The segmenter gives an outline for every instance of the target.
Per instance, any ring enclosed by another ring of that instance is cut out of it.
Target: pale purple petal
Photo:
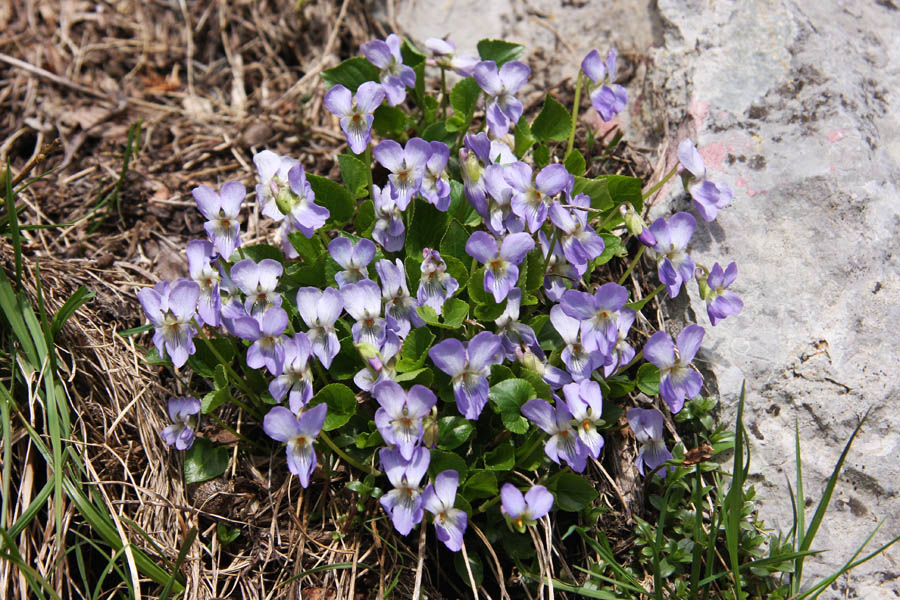
[[[590,52],[584,59],[581,66],[582,70],[590,79],[593,83],[601,83],[605,78],[606,72],[603,60],[598,51],[595,49]]]
[[[705,176],[705,167],[703,159],[692,140],[686,139],[679,143],[677,150],[677,155],[680,162],[683,167],[693,174],[696,179],[703,179]]]
[[[481,231],[474,231],[467,241],[465,249],[468,254],[480,262],[485,264],[497,257],[498,251],[496,240],[488,233]]]
[[[701,344],[705,331],[700,325],[692,324],[684,328],[678,336],[677,341],[677,345],[680,355],[680,363],[687,364],[693,360]]]
[[[352,112],[352,94],[350,90],[341,84],[336,84],[324,95],[324,104],[326,108],[335,115],[344,116]]]
[[[502,487],[500,492],[501,496],[501,505],[504,513],[509,517],[514,519],[526,511],[526,503],[523,495],[520,490],[510,483],[506,483]]]
[[[531,519],[538,520],[547,514],[552,507],[553,503],[553,495],[543,486],[539,485],[535,485],[525,494],[524,499],[529,511]]]
[[[534,240],[530,234],[522,232],[508,235],[503,240],[501,244],[499,253],[501,257],[516,265],[521,264],[525,257],[534,247]]]
[[[643,350],[644,358],[646,359],[661,369],[667,369],[672,367],[675,363],[675,358],[674,345],[670,336],[662,331],[658,331],[646,342]]]
[[[499,336],[487,331],[482,331],[473,337],[468,343],[467,352],[469,368],[473,370],[478,371],[490,365],[502,362],[502,356],[500,353],[502,342]]]
[[[280,406],[271,408],[264,418],[263,427],[265,433],[271,438],[280,442],[286,442],[302,434],[300,425],[293,413],[287,408]]]
[[[432,346],[428,353],[433,363],[445,373],[453,377],[458,375],[464,372],[466,367],[466,350],[461,341],[453,338],[450,338]]]
[[[521,413],[526,417],[533,422],[546,433],[553,434],[557,433],[556,417],[556,413],[551,405],[543,399],[535,398],[525,403],[521,408]]]

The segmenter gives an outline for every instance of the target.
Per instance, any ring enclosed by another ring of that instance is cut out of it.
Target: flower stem
[[[371,142],[366,148],[364,155],[364,159],[367,169],[367,182],[370,193],[370,197],[373,203],[375,194],[372,170],[372,164],[373,160],[372,155]]]
[[[554,228],[554,232],[551,238],[549,249],[547,255],[545,259],[543,271],[545,278],[548,271],[551,258],[556,244],[558,239],[559,230]]]
[[[580,98],[583,76],[583,72],[579,69],[574,95],[572,115],[572,123],[568,139],[567,148],[565,156],[567,157],[573,150],[575,133],[578,116]]]
[[[441,67],[441,95],[442,117],[445,122],[447,118],[447,111],[448,99],[446,83],[446,71],[444,67]]]
[[[365,465],[354,459],[336,445],[332,439],[323,431],[317,436],[328,445],[331,450],[336,453],[339,457],[352,466],[360,470],[377,476],[381,475],[381,472],[367,465]]]
[[[645,193],[642,195],[642,199],[645,200],[651,196],[659,190],[677,171],[677,165],[669,171],[669,172],[664,178],[652,187]]]
[[[646,247],[642,243],[634,258],[631,264],[625,272],[618,281],[618,285],[622,285],[627,279],[630,274],[638,263]]]
[[[216,358],[219,363],[222,364],[233,384],[250,397],[256,403],[260,402],[259,396],[249,388],[237,372],[234,371],[229,362],[225,360],[215,347],[210,338],[204,333],[202,329],[198,329],[198,334]],[[258,412],[233,398],[232,400],[243,409],[258,418],[260,416]]]

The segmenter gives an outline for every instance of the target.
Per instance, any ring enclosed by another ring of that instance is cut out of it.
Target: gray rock
[[[850,433],[869,407],[874,407],[849,456],[830,509],[813,547],[829,551],[807,562],[804,581],[813,582],[841,567],[881,519],[888,519],[870,548],[900,533],[900,363],[900,196],[900,98],[900,11],[893,0],[869,2],[659,0],[645,3],[557,1],[396,0],[396,19],[414,39],[450,34],[461,49],[471,51],[479,38],[502,37],[526,44],[538,59],[549,61],[547,80],[553,83],[576,72],[577,64],[588,50],[616,45],[622,53],[649,53],[653,60],[645,87],[630,90],[630,114],[622,116],[629,139],[651,144],[668,139],[666,166],[674,165],[676,143],[687,136],[697,141],[714,181],[727,181],[735,190],[734,202],[711,225],[699,220],[692,253],[704,265],[737,261],[740,273],[734,288],[744,299],[744,312],[711,328],[695,286],[673,306],[674,321],[695,320],[708,328],[700,360],[710,392],[720,394],[730,420],[743,379],[748,385],[746,422],[752,444],[761,516],[769,526],[786,531],[793,524],[786,479],[794,480],[793,433],[797,423],[804,453],[804,490],[812,511]],[[820,598],[900,598],[900,548],[894,548],[843,577]],[[671,184],[652,209],[655,216],[689,208],[683,195]]]

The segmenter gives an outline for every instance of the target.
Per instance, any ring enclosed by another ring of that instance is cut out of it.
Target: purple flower
[[[197,203],[199,210],[207,221],[204,226],[210,239],[215,246],[218,253],[227,260],[240,244],[240,226],[238,220],[240,209],[246,193],[244,185],[236,181],[224,183],[219,194],[214,189],[205,185],[198,186],[192,190],[192,195]]]
[[[269,392],[276,402],[281,402],[284,397],[288,396],[290,409],[295,414],[300,412],[308,403],[313,395],[313,379],[308,363],[311,351],[310,341],[305,333],[300,332],[293,337],[284,337],[282,341],[284,356],[282,373],[271,382],[268,387]]]
[[[283,309],[277,306],[271,306],[255,317],[245,317],[234,320],[235,334],[243,339],[253,342],[247,351],[246,361],[248,366],[255,369],[265,366],[273,376],[281,375],[285,360],[285,354],[282,339],[282,335],[288,324],[288,315]]]
[[[201,289],[195,282],[185,279],[179,279],[173,285],[166,281],[159,282],[152,289],[144,288],[137,293],[148,320],[155,326],[154,343],[161,358],[167,353],[176,368],[180,368],[195,351],[193,339],[197,332],[191,321],[194,317]]]
[[[579,437],[572,425],[573,416],[564,402],[557,402],[555,408],[543,399],[535,398],[525,403],[521,408],[522,414],[551,436],[545,445],[545,452],[550,459],[559,465],[562,458],[575,472],[583,472],[586,466],[586,461],[588,454],[588,449]]]
[[[743,307],[743,302],[736,294],[726,290],[737,278],[737,267],[735,262],[731,262],[724,271],[719,263],[715,263],[706,279],[705,286],[701,285],[701,291],[705,292],[704,298],[707,304],[708,315],[713,326],[726,317],[739,314]]]
[[[681,212],[674,215],[667,221],[660,216],[649,228],[657,243],[651,248],[656,257],[658,268],[658,276],[661,282],[666,285],[670,298],[676,297],[680,291],[682,283],[686,283],[693,278],[695,266],[693,259],[687,254],[687,246],[693,234],[696,224],[695,218],[690,214]]]
[[[656,468],[672,458],[672,454],[666,447],[663,438],[663,416],[661,412],[655,409],[632,408],[626,413],[626,417],[638,443],[641,444],[637,458],[638,469],[641,475],[645,475],[645,468],[652,472]],[[665,477],[668,469],[664,467],[660,470],[660,474]]]
[[[496,164],[491,164],[484,171],[482,179],[486,194],[481,201],[472,201],[473,206],[484,221],[485,225],[492,234],[501,236],[507,233],[518,233],[525,230],[525,221],[512,211],[512,199],[517,192],[506,180],[505,172],[510,165]]]
[[[448,179],[444,171],[446,169],[449,157],[449,147],[441,141],[430,141],[431,153],[426,163],[419,192],[424,199],[441,211],[446,212],[449,207],[451,190]]]
[[[432,153],[431,144],[420,138],[416,137],[408,141],[405,148],[393,140],[384,140],[375,147],[373,154],[377,162],[391,172],[389,179],[391,187],[391,195],[400,211],[405,210],[414,196],[418,193],[424,176],[427,162]]]
[[[458,281],[446,272],[446,264],[437,251],[426,247],[423,251],[424,259],[421,266],[421,273],[417,295],[418,305],[431,306],[439,316],[441,314],[443,303],[454,294],[459,287]]]
[[[504,351],[508,361],[516,360],[516,349],[526,345],[537,356],[543,359],[545,355],[541,349],[534,331],[531,327],[519,321],[522,293],[520,288],[512,288],[508,294],[505,310],[495,322],[497,327],[496,332],[501,337]]]
[[[366,343],[378,348],[384,342],[386,333],[386,322],[381,316],[382,309],[380,288],[376,283],[370,280],[364,280],[357,283],[345,285],[341,290],[343,301],[343,306],[347,313],[357,321],[352,327],[353,340],[358,343]]]
[[[420,444],[424,431],[422,420],[436,403],[437,399],[433,392],[421,385],[414,385],[407,394],[399,384],[392,381],[383,381],[376,384],[372,391],[380,406],[375,415],[375,423],[385,442],[396,446],[404,460],[411,460],[415,448]]]
[[[468,420],[477,420],[487,402],[489,388],[487,380],[491,365],[503,363],[502,340],[495,334],[485,331],[474,336],[465,347],[459,340],[451,338],[434,345],[429,351],[429,356],[434,364],[451,378],[458,410]]]
[[[256,186],[257,201],[262,207],[262,211],[264,215],[277,221],[283,221],[285,213],[280,210],[278,204],[278,198],[282,197],[282,205],[286,202],[291,191],[289,181],[289,171],[300,162],[296,160],[285,156],[280,156],[269,150],[265,150],[256,154],[253,159],[257,169],[259,179],[261,183]]]
[[[393,381],[396,375],[395,359],[401,348],[402,343],[400,339],[392,329],[388,328],[386,334],[384,342],[379,350],[361,346],[357,346],[363,357],[366,366],[354,375],[354,382],[361,390],[371,392],[377,384],[383,381]]]
[[[390,105],[395,106],[403,102],[406,96],[406,87],[414,87],[416,82],[416,74],[412,68],[403,64],[400,49],[402,40],[395,34],[389,34],[385,40],[375,40],[367,42],[361,45],[361,50],[367,59],[379,69],[379,76]]]
[[[528,347],[520,347],[515,348],[516,360],[522,365],[540,375],[545,382],[549,385],[552,390],[556,390],[567,384],[572,383],[572,377],[565,371],[546,363],[546,357],[541,349],[541,359]]]
[[[279,406],[273,407],[264,418],[263,427],[266,434],[274,440],[287,443],[286,453],[288,467],[291,473],[298,476],[302,487],[308,487],[310,478],[316,466],[316,459],[313,442],[320,432],[327,415],[327,405],[323,403],[305,411],[297,418],[290,409]]]
[[[587,211],[577,209],[571,210],[564,208],[557,200],[551,204],[549,211],[551,221],[560,231],[559,242],[565,256],[569,262],[573,266],[580,277],[584,275],[588,267],[588,263],[602,254],[605,247],[604,241],[587,223]],[[570,200],[570,204],[586,208],[590,207],[590,198],[583,194],[579,194]]]
[[[412,327],[420,327],[426,324],[416,312],[417,302],[410,296],[406,279],[405,266],[399,258],[393,263],[385,259],[379,260],[376,267],[382,290],[382,297],[385,302],[385,315],[395,320],[397,327],[397,334],[404,339]]]
[[[644,357],[660,369],[660,394],[672,413],[678,413],[683,407],[686,398],[691,399],[699,394],[703,380],[701,375],[691,367],[691,363],[700,347],[705,331],[700,325],[692,324],[684,328],[678,336],[677,341],[678,355],[676,359],[676,348],[670,336],[662,331],[655,333],[646,343],[643,350]]]
[[[335,280],[339,289],[350,283],[354,283],[368,278],[367,265],[373,260],[376,248],[373,242],[365,238],[361,239],[354,245],[350,239],[343,237],[337,237],[330,242],[328,246],[329,255],[345,270],[335,273]]]
[[[198,321],[201,326],[205,324],[216,327],[220,324],[221,298],[219,294],[220,272],[210,264],[210,259],[215,258],[216,252],[212,243],[202,240],[193,240],[187,243],[186,251],[191,279],[200,286],[201,293],[198,299],[197,311],[198,315]]]
[[[515,285],[519,276],[518,265],[522,263],[526,256],[534,247],[534,241],[530,235],[524,232],[511,234],[505,237],[498,248],[496,240],[488,233],[481,231],[476,231],[468,238],[465,249],[468,254],[485,265],[484,286],[485,291],[492,293],[496,302],[501,302]]]
[[[733,200],[733,189],[725,183],[716,184],[706,179],[706,170],[704,162],[698,150],[690,139],[685,139],[679,145],[677,153],[682,168],[691,174],[682,173],[685,186],[691,195],[695,208],[707,222],[713,221],[716,217],[719,210],[727,206]]]
[[[411,459],[405,460],[398,449],[381,449],[379,453],[382,468],[386,473],[394,488],[380,498],[380,503],[391,516],[395,529],[402,535],[407,535],[415,524],[421,522],[424,514],[422,506],[422,490],[420,483],[427,470],[430,460],[430,454],[427,449],[420,447],[413,451]]]
[[[598,382],[586,379],[578,383],[572,383],[563,387],[563,392],[565,396],[566,404],[575,422],[575,429],[579,438],[584,444],[593,458],[597,459],[604,445],[604,441],[597,429],[597,425],[601,422],[602,406],[602,393]]]
[[[573,266],[566,260],[559,244],[554,243],[551,254],[550,242],[542,230],[538,234],[542,255],[548,262],[543,286],[547,298],[553,302],[559,302],[567,289],[566,280],[575,280],[579,276]]]
[[[262,259],[258,264],[251,259],[243,259],[232,266],[230,276],[232,280],[246,296],[244,306],[247,312],[254,317],[262,313],[270,306],[281,306],[283,297],[275,291],[284,268],[278,261],[271,259]]]
[[[585,58],[582,63],[582,70],[588,77],[594,85],[594,89],[590,93],[592,105],[603,121],[608,122],[624,109],[627,99],[627,92],[623,86],[612,83],[616,76],[616,69],[617,55],[615,49],[610,49],[605,64],[597,50],[592,50]]]
[[[422,495],[422,506],[429,512],[434,515],[434,525],[438,537],[452,552],[458,552],[462,548],[463,538],[468,520],[465,511],[452,507],[456,499],[456,489],[459,485],[459,473],[452,470],[439,472],[434,479],[434,485],[429,483]]]
[[[170,398],[168,402],[168,414],[173,424],[166,427],[161,431],[161,437],[167,445],[174,446],[179,450],[188,450],[193,444],[195,434],[192,424],[192,417],[201,412],[201,403],[194,397],[188,396],[186,397]]]
[[[628,297],[628,292],[624,287],[614,283],[606,283],[598,288],[593,296],[587,293],[574,290],[568,290],[562,295],[561,305],[566,314],[582,321],[581,327],[582,343],[585,349],[591,352],[598,351],[605,357],[609,357],[612,345],[617,341],[617,327],[618,313],[624,306]]]
[[[562,191],[573,181],[573,177],[562,164],[552,164],[542,169],[532,181],[532,168],[524,162],[519,162],[509,165],[504,171],[505,180],[516,190],[512,198],[511,203],[512,211],[526,221],[529,231],[534,232],[538,230],[546,219],[548,212],[548,206],[549,198]]]
[[[604,366],[604,377],[608,378],[618,369],[625,366],[634,358],[635,352],[634,348],[627,342],[628,333],[635,319],[636,313],[633,309],[627,308],[622,308],[619,312],[617,322],[617,338],[615,344],[612,346],[609,359]]]
[[[593,354],[585,350],[582,345],[580,333],[581,321],[566,314],[562,306],[556,305],[551,308],[550,315],[550,321],[563,340],[566,345],[561,354],[561,358],[573,380],[577,382],[589,378],[592,372],[602,364],[603,358],[597,353]]]
[[[298,163],[289,171],[288,176],[291,194],[285,195],[284,203],[279,203],[279,207],[289,218],[292,228],[300,232],[307,238],[311,238],[315,231],[325,224],[330,215],[330,210],[314,203],[315,195],[305,176],[304,168]],[[281,202],[282,198],[277,199]]]
[[[340,125],[345,134],[350,149],[356,154],[363,154],[371,140],[371,132],[374,112],[385,98],[385,92],[380,84],[370,81],[361,84],[354,95],[345,86],[338,84],[332,87],[326,94],[324,98],[324,105],[331,112],[340,117]]]
[[[432,53],[433,57],[428,63],[443,69],[451,69],[462,77],[468,77],[472,76],[475,65],[481,60],[478,56],[470,54],[457,54],[455,44],[451,41],[432,37],[425,40],[426,48]]]
[[[382,190],[377,185],[373,185],[374,194],[373,199],[376,222],[373,228],[372,236],[386,251],[395,252],[403,248],[405,237],[405,228],[402,218],[402,212],[391,195],[390,190],[386,187]]]
[[[533,485],[524,496],[521,491],[512,484],[506,483],[501,487],[501,508],[509,523],[519,531],[524,532],[526,526],[533,524],[548,513],[553,504],[553,497],[545,487],[540,485]]]
[[[490,141],[487,134],[483,132],[478,134],[466,134],[464,141],[464,147],[459,150],[459,161],[465,192],[468,199],[477,209],[479,205],[484,203],[485,191],[485,184],[482,178],[485,164],[490,163]]]
[[[511,61],[506,63],[499,69],[494,61],[481,61],[474,67],[473,76],[486,95],[486,116],[491,135],[497,138],[505,136],[511,126],[517,123],[523,112],[523,105],[514,95],[526,81],[530,74],[530,67],[518,61]]]
[[[314,287],[304,287],[297,291],[297,307],[301,317],[308,328],[307,334],[312,350],[326,369],[330,367],[332,361],[339,351],[340,346],[334,325],[343,310],[343,300],[341,292],[333,288],[327,288],[320,290]]]

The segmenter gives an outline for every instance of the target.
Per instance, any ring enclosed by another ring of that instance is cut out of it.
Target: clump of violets
[[[172,424],[164,428],[161,432],[161,437],[166,444],[180,450],[187,450],[193,445],[195,434],[194,430],[195,424],[194,417],[201,412],[201,402],[192,396],[171,398],[168,402],[168,414]]]
[[[682,171],[682,178],[685,189],[690,193],[695,208],[708,223],[715,220],[719,210],[724,209],[733,199],[733,189],[725,183],[715,183],[706,179],[706,167],[701,155],[691,139],[685,139],[678,145],[677,153]]]

